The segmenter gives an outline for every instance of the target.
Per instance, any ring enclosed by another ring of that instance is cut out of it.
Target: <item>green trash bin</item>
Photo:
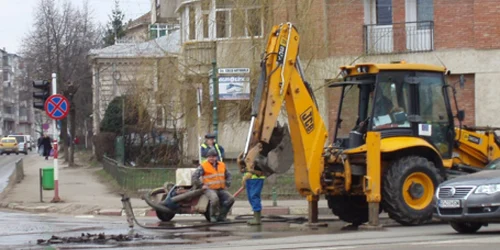
[[[54,188],[54,168],[52,167],[47,167],[42,169],[42,188],[45,190],[53,190]]]

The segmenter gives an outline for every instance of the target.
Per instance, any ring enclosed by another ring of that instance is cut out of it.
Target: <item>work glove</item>
[[[244,160],[243,155],[245,153],[241,152],[238,156],[237,158],[237,162],[240,172],[243,173],[245,172],[246,165]]]
[[[248,172],[244,174],[242,178],[242,182],[241,183],[242,187],[245,187],[246,181],[252,177],[252,173]]]

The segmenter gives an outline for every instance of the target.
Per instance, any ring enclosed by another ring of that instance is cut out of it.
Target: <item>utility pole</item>
[[[120,148],[121,152],[121,161],[122,165],[125,165],[125,96],[123,96],[122,99],[122,129],[121,144],[122,144]]]
[[[212,62],[212,73],[213,93],[213,127],[216,138],[215,139],[217,142],[218,138],[218,112],[217,108],[218,92],[218,87],[217,70],[216,61],[215,58]]]
[[[197,113],[198,117],[197,122],[198,143],[200,146],[202,142],[201,132],[200,130],[201,116],[201,109],[202,91],[200,87],[198,87],[197,90]],[[202,163],[201,148],[202,147],[199,147],[198,154],[199,154],[198,159],[200,164]]]

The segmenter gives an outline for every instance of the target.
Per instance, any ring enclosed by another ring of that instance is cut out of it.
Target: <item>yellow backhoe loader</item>
[[[456,175],[479,171],[489,162],[500,157],[500,141],[493,132],[494,128],[463,128],[464,111],[459,110],[453,115],[449,92],[455,97],[455,86],[446,82],[447,68],[440,66],[399,62],[380,64],[365,63],[340,67],[342,79],[328,86],[339,90],[340,97],[333,137],[327,142],[328,133],[324,122],[320,115],[314,94],[309,83],[305,81],[298,54],[300,37],[295,27],[290,22],[273,27],[268,39],[265,55],[261,63],[261,74],[253,102],[251,123],[244,150],[238,157],[238,164],[243,171],[260,171],[267,175],[284,173],[293,165],[296,187],[299,193],[309,201],[309,222],[317,222],[317,201],[323,194],[332,212],[342,220],[357,225],[368,222],[372,225],[378,225],[379,212],[386,211],[391,218],[404,225],[419,225],[431,219],[434,207],[433,199],[436,188],[444,180]],[[289,124],[280,125],[277,119],[284,104]],[[455,117],[460,126],[454,126]]]

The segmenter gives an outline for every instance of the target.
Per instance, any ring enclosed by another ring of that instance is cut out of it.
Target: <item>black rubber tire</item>
[[[160,211],[156,211],[156,214],[159,219],[164,222],[166,222],[170,221],[174,218],[176,214],[174,213],[168,213]]]
[[[409,175],[416,172],[420,172],[426,174],[432,181],[434,185],[434,189],[431,194],[435,194],[435,191],[443,179],[438,170],[432,162],[423,157],[417,156],[406,156],[394,161],[392,165],[388,167],[382,177],[382,207],[388,214],[390,218],[405,226],[411,226],[424,224],[432,219],[434,208],[433,202],[423,209],[417,210],[410,207],[405,201],[403,197],[403,186],[404,182]]]
[[[472,234],[477,232],[483,225],[483,224],[475,222],[450,222],[451,227],[456,231],[459,233],[464,234]]]
[[[365,196],[355,196],[341,195],[339,196],[328,196],[324,197],[328,200],[328,206],[332,211],[334,215],[338,216],[340,220],[350,223],[354,225],[360,225],[364,223],[368,222],[368,204]]]

